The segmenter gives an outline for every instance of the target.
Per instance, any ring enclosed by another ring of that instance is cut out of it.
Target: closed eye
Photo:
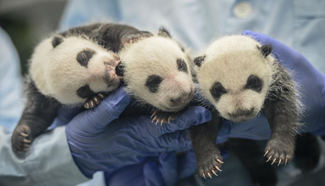
[[[256,91],[256,92],[260,92],[262,90],[263,86],[263,82],[258,76],[254,75],[250,75],[247,79],[247,80],[246,84],[244,88],[246,89],[250,89]]]
[[[184,60],[182,59],[177,59],[177,66],[179,71],[188,72],[187,66]]]
[[[145,85],[149,90],[149,91],[153,93],[157,92],[160,84],[162,82],[163,78],[157,75],[149,75],[147,79]]]
[[[227,93],[226,89],[223,86],[220,82],[215,82],[211,88],[210,87],[210,92],[213,98],[217,101],[218,101],[223,94]]]

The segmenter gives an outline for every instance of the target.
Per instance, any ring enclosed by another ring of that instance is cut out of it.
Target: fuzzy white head
[[[178,43],[168,37],[159,35],[140,39],[134,43],[127,45],[119,54],[124,65],[124,80],[127,85],[127,90],[137,98],[163,111],[170,112],[175,112],[184,108],[192,99],[194,91],[190,63],[188,56],[182,49]]]
[[[83,103],[88,98],[94,94],[100,92],[109,92],[115,89],[119,86],[120,79],[115,75],[115,68],[119,62],[119,58],[113,53],[106,50],[88,39],[80,37],[69,37],[65,38],[60,36],[55,36],[44,40],[36,47],[31,59],[30,70],[30,75],[36,86],[42,94],[53,97],[63,104],[76,104]]]
[[[200,87],[203,94],[214,106],[221,116],[229,120],[236,122],[244,121],[255,117],[262,108],[269,88],[272,82],[272,75],[274,72],[274,63],[275,59],[270,55],[272,47],[268,45],[263,46],[253,39],[246,36],[238,35],[229,36],[223,37],[215,41],[208,47],[203,56],[197,57],[194,61],[199,66],[197,69],[197,76]]]

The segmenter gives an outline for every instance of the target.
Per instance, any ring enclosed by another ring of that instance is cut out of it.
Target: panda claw
[[[277,158],[274,158],[271,164],[272,165],[276,162]]]
[[[219,175],[213,170],[211,170],[214,175],[217,176]]]
[[[27,137],[29,135],[27,133],[23,132],[21,132],[20,135],[24,137]]]
[[[269,162],[272,158],[272,156],[269,156],[266,162]]]
[[[210,173],[208,172],[207,174],[210,179],[212,179],[212,177]]]
[[[24,142],[28,144],[32,143],[31,142],[31,140],[25,139],[23,139],[23,143]]]
[[[281,158],[278,163],[278,166],[281,164],[282,160]]]
[[[98,93],[98,95],[102,100],[104,97],[105,96],[101,93]]]
[[[264,155],[265,156],[269,153],[269,149],[268,151],[267,149]]]
[[[224,162],[218,158],[217,157],[217,161],[221,164],[225,163]]]
[[[217,166],[214,167],[220,172],[223,171]]]

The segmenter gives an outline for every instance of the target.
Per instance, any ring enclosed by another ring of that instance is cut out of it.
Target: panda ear
[[[168,38],[172,38],[171,34],[170,33],[167,29],[162,26],[161,26],[158,31],[158,36],[167,37]]]
[[[194,59],[194,63],[197,67],[201,67],[201,66],[205,59],[206,55],[202,55],[202,56],[195,57]]]
[[[141,39],[153,36],[153,34],[149,32],[145,31],[140,31],[140,32],[132,34],[130,34],[122,36],[121,41],[123,45],[126,44],[131,44],[136,42],[140,40]]]
[[[268,44],[264,45],[263,44],[260,48],[258,45],[258,48],[261,52],[264,57],[267,57],[272,51],[272,45]]]
[[[55,36],[54,36],[51,43],[53,47],[54,48],[61,44],[63,41],[63,37],[59,35]]]

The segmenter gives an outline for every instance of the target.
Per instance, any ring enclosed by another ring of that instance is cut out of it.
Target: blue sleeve
[[[59,127],[52,131],[38,137],[33,143],[27,157],[24,160],[16,158],[11,149],[11,137],[10,133],[6,133],[0,125],[0,185],[16,185],[14,186],[25,185],[41,186],[45,185],[49,186],[66,185],[75,185],[83,182],[87,180],[78,169],[73,160],[66,140],[65,129],[64,127]]]

